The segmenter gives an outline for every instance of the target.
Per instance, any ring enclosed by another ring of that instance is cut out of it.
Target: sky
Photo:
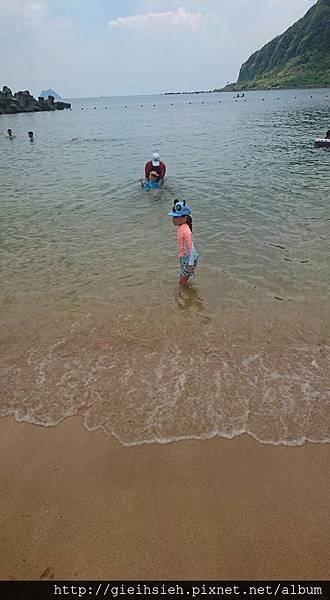
[[[251,54],[302,17],[317,0],[0,0],[0,27],[1,85],[7,85],[14,91],[29,89],[36,97],[44,89],[52,88],[64,98],[162,93],[168,91],[189,91],[213,89],[237,80],[240,66]]]

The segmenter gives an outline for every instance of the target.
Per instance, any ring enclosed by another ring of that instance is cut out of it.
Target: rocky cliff
[[[251,89],[263,89],[326,86],[330,86],[330,0],[320,0],[298,21],[282,34],[273,39],[260,50],[254,53],[241,67],[237,83],[226,86],[222,91],[237,91]]]

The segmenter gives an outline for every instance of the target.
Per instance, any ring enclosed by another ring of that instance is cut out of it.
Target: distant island
[[[51,89],[46,89],[48,90],[44,90],[40,93],[39,97],[42,97],[46,99],[50,96],[54,97],[55,100],[62,100],[61,96],[58,93]]]
[[[68,109],[72,108],[70,103],[68,103],[59,101],[55,102],[55,98],[50,94],[47,99],[41,96],[37,100],[32,96],[28,90],[15,92],[14,95],[8,86],[3,86],[3,88],[0,92],[0,114],[11,114],[29,112],[33,112],[50,111]]]
[[[275,38],[254,54],[241,66],[237,82],[228,85],[215,91],[228,91],[257,90],[287,88],[330,87],[330,0],[319,0],[316,4],[298,21],[283,33]]]

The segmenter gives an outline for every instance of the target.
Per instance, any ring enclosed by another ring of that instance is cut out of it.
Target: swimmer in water
[[[13,135],[12,129],[8,128],[7,130],[7,134],[6,137],[11,140],[12,140],[16,137],[14,133]]]
[[[153,152],[152,159],[145,164],[145,178],[148,182],[150,178],[150,173],[154,171],[157,172],[157,180],[161,185],[165,177],[166,169],[166,164],[160,160],[159,152]]]

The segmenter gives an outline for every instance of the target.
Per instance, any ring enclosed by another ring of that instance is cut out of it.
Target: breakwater
[[[28,112],[33,112],[50,111],[67,109],[71,109],[71,105],[72,104],[60,101],[55,102],[55,98],[52,96],[48,96],[48,98],[40,97],[36,99],[32,96],[28,90],[15,92],[14,95],[8,86],[3,86],[3,88],[0,92],[0,114],[12,114]]]

